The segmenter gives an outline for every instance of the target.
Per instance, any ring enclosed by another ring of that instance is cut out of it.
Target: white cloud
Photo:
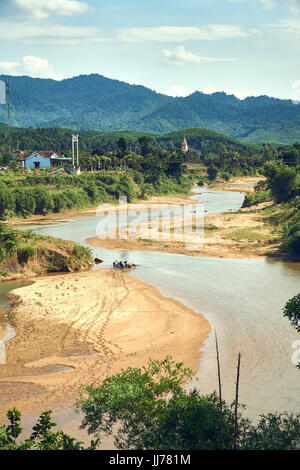
[[[298,0],[288,0],[289,2],[290,10],[293,12],[291,13],[298,14],[300,11],[300,1]]]
[[[68,43],[72,45],[86,43],[101,42],[110,40],[102,37],[99,29],[94,27],[87,27],[69,26],[54,24],[50,24],[46,27],[36,22],[26,22],[20,23],[0,21],[0,39],[5,40],[16,40],[28,43],[36,42],[43,43],[66,44]]]
[[[192,53],[186,50],[182,44],[172,51],[165,49],[162,51],[165,62],[176,65],[182,65],[190,63],[195,63],[197,64],[205,62],[230,61],[235,59],[230,59],[216,58],[199,56]]]
[[[68,16],[76,14],[84,13],[88,10],[88,6],[85,2],[81,2],[74,0],[14,0],[14,3],[19,7],[26,11],[30,15],[42,19],[47,18],[52,15],[57,15]]]
[[[171,85],[168,89],[162,90],[156,90],[160,93],[175,97],[185,97],[195,92],[195,89],[188,89],[181,85]],[[229,95],[233,95],[242,100],[250,96],[255,96],[247,90],[236,90],[224,89],[222,91]],[[212,94],[221,91],[216,88],[212,86],[207,86],[199,91],[205,94]]]
[[[297,42],[300,38],[300,23],[299,19],[295,18],[296,19],[289,19],[283,20],[275,24],[272,24],[266,25],[271,28],[279,34],[282,39],[292,41],[297,46]]]
[[[192,40],[215,40],[246,37],[259,32],[257,29],[251,29],[247,31],[241,29],[240,26],[234,25],[213,24],[201,27],[188,27],[166,26],[157,27],[135,28],[126,28],[120,31],[117,37],[120,41],[129,42],[153,41],[162,42],[180,42]]]
[[[266,10],[270,10],[275,7],[276,4],[274,0],[257,0],[263,7]],[[249,0],[229,0],[230,2],[235,3],[244,3],[248,1]]]
[[[173,85],[168,88],[168,89],[160,91],[158,89],[158,92],[169,96],[178,97],[185,97],[193,93],[196,90],[189,90],[184,87],[181,85]]]
[[[0,73],[2,74],[15,75],[18,71],[21,66],[21,64],[16,62],[7,62],[3,61],[5,62],[0,62]]]
[[[252,94],[247,90],[233,90],[226,88],[223,90],[222,91],[224,92],[228,95],[233,95],[242,100],[250,96],[255,96]],[[215,88],[211,86],[207,86],[207,87],[201,90],[199,90],[206,94],[212,94],[220,91]]]
[[[57,78],[53,67],[49,63],[46,59],[41,58],[33,56],[24,56],[21,63],[15,62],[0,62],[0,73],[4,74],[13,75],[21,75],[25,74],[32,77],[45,78]]]
[[[29,75],[33,77],[49,77],[54,75],[54,71],[53,67],[49,64],[47,60],[38,57],[30,56],[25,56],[22,60],[23,70],[27,76],[28,75]]]
[[[281,4],[282,4],[282,0],[281,1],[277,0],[256,0],[257,1],[262,5],[265,10],[271,10],[275,7]],[[296,14],[300,12],[300,0],[285,0],[285,4],[287,4],[292,12],[292,13]],[[244,3],[250,1],[248,0],[229,0],[230,2],[235,3]],[[253,2],[254,4],[255,0],[252,0],[252,4]]]

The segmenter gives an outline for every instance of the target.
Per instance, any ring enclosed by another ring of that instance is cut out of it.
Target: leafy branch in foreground
[[[38,421],[34,427],[30,439],[24,441],[19,443],[17,441],[20,436],[22,431],[21,422],[21,413],[15,408],[8,411],[7,416],[10,424],[0,426],[0,450],[85,450],[81,442],[76,441],[76,439],[69,436],[62,431],[53,432],[51,429],[57,425],[51,421],[51,411],[47,411],[42,413]],[[86,450],[94,450],[96,446],[96,443],[92,442],[90,447]]]
[[[287,317],[291,323],[291,325],[295,328],[297,332],[300,332],[300,294],[298,294],[287,302],[284,309],[284,317]],[[297,366],[299,370],[300,368],[300,361]]]
[[[83,412],[84,416],[81,428],[96,436],[99,442],[106,436],[113,435],[116,448],[120,449],[153,450],[184,450],[252,449],[271,449],[284,450],[297,448],[300,434],[300,415],[272,414],[261,416],[257,425],[253,425],[249,420],[244,418],[238,409],[245,408],[236,401],[229,405],[218,397],[216,393],[204,396],[196,389],[188,391],[184,388],[184,383],[193,376],[190,370],[184,368],[182,363],[176,363],[169,357],[162,361],[149,361],[148,367],[138,368],[129,368],[108,378],[99,386],[91,386],[86,389],[77,403],[77,408]],[[222,406],[222,415],[219,411]]]

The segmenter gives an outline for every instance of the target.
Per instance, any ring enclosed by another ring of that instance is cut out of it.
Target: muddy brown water
[[[209,393],[217,388],[217,379],[214,340],[214,329],[218,332],[221,356],[222,378],[225,399],[230,401],[234,399],[235,365],[238,352],[242,352],[241,393],[241,401],[247,404],[247,415],[254,418],[263,413],[278,411],[300,412],[300,376],[292,361],[293,345],[299,339],[299,335],[283,317],[282,311],[287,300],[300,292],[300,263],[277,261],[266,259],[226,259],[191,257],[167,253],[145,252],[111,251],[96,247],[91,247],[94,256],[106,260],[98,269],[110,267],[115,259],[126,259],[139,265],[130,275],[148,283],[159,289],[163,295],[177,299],[205,316],[212,326],[212,332],[204,346],[196,380],[192,383],[204,393]],[[79,217],[66,222],[48,226],[29,226],[36,232],[85,244],[87,239],[96,235],[96,228],[104,217]],[[215,213],[238,209],[243,204],[244,194],[232,191],[210,191],[200,188],[195,188],[193,198],[196,204],[203,204],[207,213]]]

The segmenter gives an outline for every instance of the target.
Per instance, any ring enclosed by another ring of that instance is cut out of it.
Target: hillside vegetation
[[[244,202],[244,207],[251,207],[261,203],[269,202],[263,209],[259,209],[260,213],[264,216],[266,222],[273,227],[275,232],[279,235],[281,243],[281,253],[292,255],[296,257],[300,257],[300,166],[292,164],[284,165],[273,162],[270,162],[265,165],[263,172],[267,179],[259,183],[256,187],[256,191],[252,194],[247,195]]]
[[[197,128],[193,129],[185,129],[162,135],[151,133],[145,135],[152,138],[154,144],[163,149],[170,150],[180,150],[183,137],[184,135],[188,140],[189,146],[196,151],[205,153],[210,152],[218,152],[218,145],[223,144],[227,150],[239,151],[253,148],[252,147],[229,137],[206,129]],[[55,128],[11,128],[11,139],[13,150],[20,150],[28,152],[39,149],[49,149],[59,152],[70,153],[71,139],[71,135],[76,131],[75,129]],[[91,152],[96,149],[102,152],[109,152],[115,150],[118,146],[118,142],[121,137],[127,140],[129,150],[136,152],[139,150],[139,140],[145,133],[133,131],[127,132],[105,132],[94,130],[86,130],[80,132],[80,136],[79,143],[81,152]],[[0,124],[0,153],[6,152],[8,143],[8,134],[6,125]]]
[[[94,264],[90,250],[74,243],[45,236],[38,235],[32,232],[23,232],[12,229],[8,227],[4,224],[0,222],[0,281],[38,275],[43,273],[60,272],[71,272],[89,270]]]
[[[198,92],[184,98],[175,98],[157,93],[142,86],[132,85],[94,74],[76,77],[59,81],[26,77],[11,77],[12,125],[19,127],[64,127],[82,130],[95,129],[106,131],[126,131],[131,130],[162,134],[185,128],[199,127],[213,130],[247,142],[260,142],[269,141],[289,144],[297,140],[300,121],[300,108],[290,100],[282,100],[264,96],[247,98],[242,100],[224,93],[214,93],[210,95]],[[0,122],[6,122],[6,106],[0,105]]]

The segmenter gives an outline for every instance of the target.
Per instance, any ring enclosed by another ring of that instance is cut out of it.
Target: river
[[[148,283],[159,289],[163,295],[177,299],[205,316],[212,326],[212,332],[203,349],[199,370],[193,383],[204,393],[209,393],[217,388],[217,381],[214,340],[214,329],[216,329],[219,337],[224,398],[230,402],[234,400],[236,357],[239,351],[242,355],[241,392],[241,401],[247,405],[247,415],[255,419],[259,414],[276,411],[300,412],[300,375],[292,362],[293,344],[300,337],[283,316],[282,310],[288,299],[300,292],[300,263],[285,262],[266,259],[225,259],[196,257],[156,252],[143,252],[111,251],[91,246],[94,255],[105,260],[101,267],[110,267],[114,259],[126,259],[139,265],[131,275]],[[25,227],[39,233],[86,244],[86,239],[96,235],[96,226],[101,218],[93,216],[65,220],[54,225]],[[208,191],[204,189],[196,188],[192,197],[196,204],[203,203],[205,212],[214,213],[240,208],[243,202],[244,194],[234,191]]]

